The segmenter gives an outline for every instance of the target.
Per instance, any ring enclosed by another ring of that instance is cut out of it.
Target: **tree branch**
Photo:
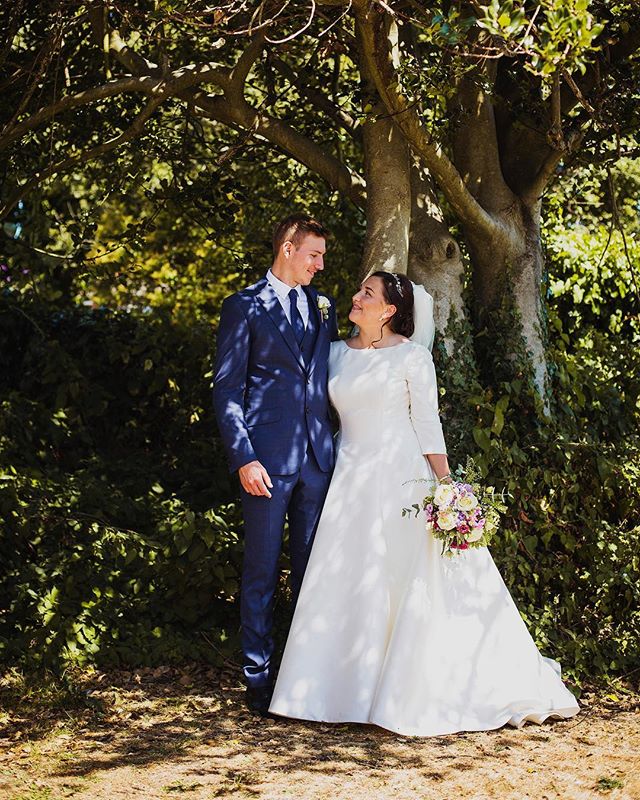
[[[369,10],[367,0],[358,0],[356,7],[356,31],[369,72],[385,105],[411,146],[424,162],[463,224],[485,238],[508,237],[508,231],[490,216],[469,191],[459,173],[439,144],[432,141],[407,98],[400,91],[390,58],[388,38],[384,29],[384,17],[378,12]]]
[[[329,117],[352,137],[356,139],[360,138],[355,119],[330,100],[327,96],[317,90],[311,88],[311,76],[308,71],[303,69],[296,72],[280,58],[274,57],[271,62],[281,75],[319,109]]]
[[[68,171],[77,165],[98,157],[126,142],[140,135],[146,122],[168,95],[162,92],[150,100],[142,111],[137,116],[131,126],[117,136],[110,140],[83,152],[54,163],[35,175],[21,186],[0,208],[0,219],[4,219],[31,190],[52,176]]]
[[[491,97],[492,88],[495,84],[498,66],[498,61],[479,57],[473,68],[460,76],[454,98],[448,105],[458,114],[453,125],[453,151],[456,167],[463,176],[465,185],[476,200],[488,211],[499,211],[511,206],[516,198],[505,180],[501,164],[494,108]],[[470,33],[471,52],[480,52],[485,32]]]
[[[0,136],[0,153],[27,132],[34,129],[43,122],[67,110],[83,106],[99,100],[119,94],[134,92],[140,92],[151,96],[162,87],[165,96],[178,94],[181,90],[199,83],[211,83],[226,86],[228,80],[225,70],[214,62],[186,66],[172,72],[163,78],[151,76],[128,76],[76,94],[66,96],[40,110]]]
[[[245,50],[234,68],[220,71],[217,83],[224,91],[224,98],[191,88],[178,91],[175,95],[198,107],[205,115],[215,120],[263,137],[320,176],[331,186],[346,196],[358,207],[365,207],[365,184],[363,179],[347,167],[338,159],[328,154],[318,145],[285,123],[253,108],[244,97],[244,86],[250,70],[262,51],[263,37],[255,37]],[[109,41],[116,58],[136,74],[158,74],[159,68],[153,63],[133,52],[125,45],[117,31],[111,31]],[[101,15],[94,18],[94,31],[100,36]]]
[[[27,132],[37,127],[42,123],[67,110],[83,106],[102,99],[119,94],[129,92],[144,91],[149,92],[158,87],[161,82],[158,78],[128,76],[101,86],[86,90],[73,95],[69,95],[41,109],[22,122],[15,125],[0,137],[0,151],[5,149]]]
[[[346,196],[359,208],[364,208],[366,187],[363,179],[313,141],[283,122],[257,111],[245,100],[232,105],[223,98],[192,90],[179,94],[183,99],[187,99],[212,119],[219,121],[263,137],[317,174],[335,189]]]
[[[565,115],[575,107],[576,103],[580,103],[589,108],[594,104],[588,102],[588,95],[598,84],[603,74],[607,74],[613,67],[640,50],[640,24],[636,21],[630,27],[626,35],[614,43],[609,45],[611,34],[605,27],[595,42],[596,46],[602,47],[605,57],[604,63],[600,62],[598,72],[597,65],[592,65],[581,80],[572,83],[568,81],[562,92],[562,114]]]

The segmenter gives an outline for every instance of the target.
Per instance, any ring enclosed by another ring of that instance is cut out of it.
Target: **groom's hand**
[[[239,468],[238,472],[242,487],[247,493],[257,496],[265,496],[269,498],[272,496],[269,490],[273,485],[268,473],[259,461],[255,460]]]

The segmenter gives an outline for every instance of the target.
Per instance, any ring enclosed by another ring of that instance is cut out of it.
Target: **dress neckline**
[[[351,351],[358,352],[381,352],[412,344],[412,341],[410,340],[394,345],[386,347],[380,348],[369,347],[365,348],[355,348],[351,347],[347,344],[347,340],[341,340],[344,344],[347,349]]]

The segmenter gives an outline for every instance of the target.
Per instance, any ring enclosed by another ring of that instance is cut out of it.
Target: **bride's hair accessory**
[[[394,280],[395,286],[397,290],[401,297],[403,297],[403,292],[401,282],[399,277],[398,274],[394,273],[390,273]]]

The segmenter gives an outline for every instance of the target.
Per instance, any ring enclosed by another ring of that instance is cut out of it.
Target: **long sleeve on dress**
[[[408,359],[407,378],[410,397],[410,414],[412,423],[422,450],[423,454],[446,454],[447,452],[438,410],[438,390],[435,369],[430,351],[421,345],[415,345]]]

